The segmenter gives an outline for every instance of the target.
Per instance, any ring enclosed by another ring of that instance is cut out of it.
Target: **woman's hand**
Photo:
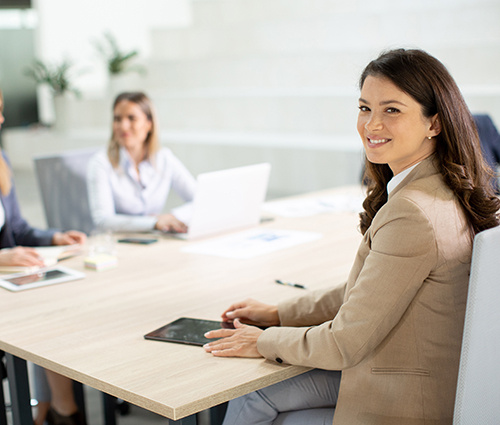
[[[53,236],[52,241],[52,245],[67,245],[80,244],[84,244],[86,240],[86,234],[79,231],[71,230],[63,233],[61,232],[56,232]]]
[[[43,259],[41,258],[35,249],[26,247],[16,247],[11,249],[4,249],[0,250],[0,266],[18,266],[29,267],[36,266],[43,267],[44,265]]]
[[[158,216],[158,219],[155,226],[155,229],[165,232],[169,232],[170,231],[178,233],[187,233],[187,226],[171,214],[163,214]]]
[[[241,302],[236,303],[230,306],[227,310],[223,312],[222,317],[223,321],[230,322],[238,318],[243,323],[254,325],[267,327],[272,326],[278,326],[280,323],[277,306],[265,304],[261,302],[252,299],[248,299]]]
[[[262,356],[257,349],[257,341],[263,330],[253,326],[244,325],[237,319],[234,321],[235,329],[222,329],[210,331],[205,334],[205,338],[221,338],[221,339],[205,344],[203,348],[209,353],[219,357],[250,357],[257,358]]]

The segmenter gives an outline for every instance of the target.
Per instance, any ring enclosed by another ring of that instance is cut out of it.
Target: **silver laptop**
[[[265,200],[271,167],[269,163],[262,163],[253,165],[198,174],[195,196],[192,202],[175,209],[172,212],[177,218],[188,225],[188,232],[177,236],[184,239],[195,239],[229,231],[251,227],[259,224],[262,204]]]

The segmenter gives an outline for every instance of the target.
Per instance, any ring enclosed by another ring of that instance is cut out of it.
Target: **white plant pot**
[[[68,95],[60,95],[54,96],[54,114],[53,129],[58,132],[67,132],[71,127],[71,117],[70,108],[71,100]]]

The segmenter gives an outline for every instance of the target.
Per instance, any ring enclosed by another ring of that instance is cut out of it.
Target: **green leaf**
[[[98,52],[105,62],[109,73],[112,74],[119,74],[127,72],[137,72],[141,74],[145,73],[145,68],[138,65],[130,65],[131,60],[139,54],[137,50],[128,51],[128,52],[121,51],[115,38],[111,33],[107,32],[103,36],[103,40],[94,43],[95,46]]]
[[[24,74],[33,79],[38,84],[47,84],[50,88],[54,95],[60,95],[68,92],[72,92],[79,98],[81,94],[80,91],[73,86],[71,80],[72,77],[70,75],[73,65],[70,61],[66,60],[59,64],[47,64],[39,60],[35,60],[32,66],[25,69]]]

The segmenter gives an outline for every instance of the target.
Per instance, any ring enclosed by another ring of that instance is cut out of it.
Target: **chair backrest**
[[[455,407],[454,420],[454,425],[487,424],[500,424],[500,226],[482,232],[476,235],[474,242],[465,324]]]
[[[69,151],[55,155],[43,156],[34,158],[35,169],[42,197],[43,205],[48,226],[64,231],[71,230],[79,230],[88,234],[94,229],[88,201],[86,177],[88,161],[97,150],[97,148]]]

